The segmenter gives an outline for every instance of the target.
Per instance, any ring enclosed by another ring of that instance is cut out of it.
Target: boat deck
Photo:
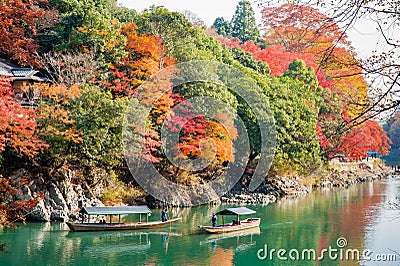
[[[156,228],[163,227],[172,223],[182,220],[182,218],[174,218],[176,219],[171,219],[165,222],[158,221],[150,222],[123,223],[75,223],[67,222],[68,227],[72,230],[77,231],[100,231],[123,230],[132,230],[143,229]]]
[[[223,233],[236,231],[243,230],[251,228],[258,227],[260,223],[261,218],[251,218],[253,219],[248,219],[240,221],[240,224],[229,223],[216,226],[217,227],[209,226],[201,226],[200,228],[204,229],[206,232],[211,233]]]

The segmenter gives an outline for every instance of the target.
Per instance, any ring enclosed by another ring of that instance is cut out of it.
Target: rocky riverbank
[[[351,164],[339,165],[334,165],[327,174],[322,177],[317,178],[311,186],[307,186],[298,181],[307,179],[296,176],[290,178],[282,176],[277,176],[265,181],[260,188],[259,187],[255,193],[245,191],[245,189],[228,193],[221,198],[221,202],[236,204],[266,204],[275,202],[278,198],[290,196],[299,196],[306,195],[314,189],[324,188],[325,189],[330,189],[340,187],[346,187],[360,183],[383,179],[392,177],[392,172],[389,168],[382,165],[377,165],[374,171],[371,166],[364,163],[357,164]]]
[[[272,203],[281,197],[306,195],[314,189],[322,188],[329,189],[337,187],[345,187],[362,182],[367,182],[384,178],[390,178],[391,172],[386,168],[381,167],[374,170],[361,164],[353,168],[332,168],[330,172],[322,177],[315,178],[313,183],[307,185],[301,180],[306,180],[304,177],[294,176],[290,178],[285,176],[276,176],[272,178],[268,178],[255,192],[249,192],[243,187],[237,187],[222,197],[216,203],[220,202],[234,204],[255,205]],[[39,193],[44,193],[44,197],[39,202],[35,209],[27,216],[29,220],[40,221],[66,221],[76,218],[79,210],[82,206],[104,206],[97,194],[92,192],[91,188],[85,183],[74,181],[73,174],[66,174],[63,181],[55,181],[48,183],[39,185],[35,184],[30,186],[26,185],[21,188],[22,192],[21,199],[30,200]],[[152,207],[159,207],[165,204],[158,201],[151,197],[147,197],[146,203]],[[22,170],[12,177],[18,179],[26,175],[26,171]],[[313,179],[308,176],[308,180]]]
[[[249,192],[243,189],[240,191],[232,191],[221,197],[221,201],[226,203],[247,204],[267,204],[275,202],[278,198],[286,196],[295,196],[304,195],[310,192],[311,189],[303,185],[297,181],[288,178],[283,176],[277,176],[273,178],[264,182],[260,188],[255,192]]]
[[[78,212],[82,206],[105,206],[94,194],[87,184],[80,182],[75,184],[73,175],[71,173],[65,175],[64,181],[53,181],[51,182],[28,185],[24,185],[20,188],[22,192],[21,199],[28,201],[43,193],[44,195],[39,201],[36,207],[30,212],[26,214],[27,219],[33,221],[67,221],[72,218],[74,220],[77,216]],[[20,169],[12,178],[17,180],[22,178],[28,174],[27,171]]]
[[[365,175],[355,173],[351,173],[343,172],[341,173],[335,173],[334,175],[326,177],[321,179],[319,183],[315,185],[315,187],[328,188],[343,187],[347,187],[358,183],[367,182],[383,179],[392,177],[392,175],[388,173],[380,173]],[[351,176],[349,179],[349,175]]]
[[[386,178],[390,178],[394,174],[390,167],[385,166],[379,158],[374,160],[365,160],[360,162],[354,163],[341,163],[336,160],[332,160],[330,165],[331,169],[330,174],[320,179],[315,185],[315,187],[328,188],[341,187],[345,187],[359,183],[372,181]]]

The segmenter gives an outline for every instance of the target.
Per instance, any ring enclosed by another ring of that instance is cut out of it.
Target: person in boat
[[[217,215],[216,217],[215,213],[212,214],[212,220],[211,218],[212,222],[212,227],[216,227],[217,223]]]
[[[161,218],[162,222],[166,222],[168,220],[167,213],[168,211],[166,207],[164,207],[161,213]]]

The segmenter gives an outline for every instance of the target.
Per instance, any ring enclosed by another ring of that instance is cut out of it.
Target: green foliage
[[[60,38],[60,42],[56,46],[57,49],[80,49],[84,51],[93,49],[107,62],[113,62],[125,56],[124,48],[125,40],[124,36],[120,33],[120,28],[119,21],[113,18],[114,13],[117,9],[115,1],[103,0],[50,0],[50,2],[59,12],[61,21],[57,26],[56,30]]]
[[[241,49],[235,48],[233,48],[230,50],[233,55],[234,59],[239,61],[242,65],[252,69],[263,75],[267,75],[270,73],[270,69],[267,63],[253,59],[252,54]]]
[[[118,206],[124,204],[132,205],[136,205],[138,200],[144,202],[147,195],[145,191],[144,191],[139,187],[135,187],[129,186],[120,181],[116,178],[111,177],[110,184],[105,190],[103,194],[100,199],[107,206]]]
[[[296,79],[303,82],[311,89],[315,89],[318,85],[318,81],[313,68],[311,67],[307,67],[304,61],[302,60],[296,59],[291,63],[289,64],[288,68],[283,75],[283,76],[293,78],[291,79]]]
[[[135,10],[126,8],[124,7],[114,6],[112,9],[112,17],[118,20],[119,22],[124,23],[134,22],[140,19],[140,16]]]
[[[215,39],[206,33],[204,29],[193,27],[189,21],[181,14],[177,12],[173,12],[161,7],[153,7],[144,11],[140,19],[138,19],[136,23],[140,34],[147,34],[156,36],[160,46],[158,52],[160,56],[171,56],[175,58],[177,62],[183,62],[193,60],[205,60],[229,62],[232,62],[232,57],[228,50],[224,47]]]
[[[318,167],[321,163],[321,158],[319,154],[320,148],[316,132],[316,126],[318,114],[313,106],[307,103],[316,103],[320,100],[320,96],[310,90],[309,85],[297,79],[293,79],[287,76],[283,76],[278,78],[265,76],[252,69],[236,64],[236,66],[242,70],[255,81],[261,90],[261,94],[260,98],[264,97],[265,104],[260,106],[261,111],[266,111],[265,109],[268,105],[274,117],[276,129],[276,146],[275,155],[272,167],[274,170],[283,171],[291,170],[292,171],[309,172]],[[256,156],[259,151],[260,144],[259,130],[256,119],[253,113],[245,103],[239,100],[239,107],[238,111],[241,117],[244,117],[250,140],[253,156]]]
[[[113,99],[110,92],[104,92],[94,87],[90,87],[85,89],[72,105],[72,115],[75,121],[77,129],[83,132],[83,141],[77,148],[76,155],[84,165],[92,166],[113,167],[119,164],[123,158],[122,139],[122,124],[124,115],[129,102],[127,98],[119,98]]]
[[[223,17],[218,17],[214,22],[212,26],[211,26],[217,33],[218,34],[228,38],[231,37],[232,29],[232,28],[231,24],[227,21],[225,21]]]
[[[268,93],[274,114],[277,133],[277,151],[275,155],[274,165],[278,169],[287,169],[291,167],[299,171],[308,171],[312,170],[320,165],[321,161],[319,154],[320,148],[316,132],[316,126],[318,115],[313,109],[313,107],[306,104],[309,101],[315,101],[315,99],[310,98],[311,94],[308,88],[299,80],[290,79],[286,77],[277,78],[272,78],[271,89]]]
[[[234,15],[232,19],[232,37],[236,37],[240,39],[243,43],[249,40],[256,40],[260,34],[256,24],[254,13],[251,3],[247,0],[241,0],[238,4]]]
[[[140,34],[148,34],[157,37],[157,41],[159,42],[159,50],[158,52],[160,57],[173,55],[176,49],[183,49],[191,40],[191,35],[195,30],[190,22],[185,17],[183,14],[176,12],[172,12],[162,7],[154,7],[154,6],[149,9],[144,11],[140,19],[136,23],[138,26],[138,30]],[[160,70],[164,65],[160,64]]]
[[[206,34],[203,29],[193,29],[189,38],[187,38],[185,46],[181,46],[174,49],[173,55],[178,62],[183,62],[193,60],[207,60],[227,63],[232,61],[233,59],[231,54],[225,47],[221,46],[219,42],[212,37]]]

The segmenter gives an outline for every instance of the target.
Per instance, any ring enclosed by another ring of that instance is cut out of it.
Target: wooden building
[[[15,97],[16,101],[20,103],[24,107],[37,107],[37,101],[40,97],[40,91],[36,89],[33,85],[38,83],[50,81],[40,75],[39,71],[35,70],[32,68],[22,68],[4,59],[0,59],[0,77],[5,77],[11,79]]]

